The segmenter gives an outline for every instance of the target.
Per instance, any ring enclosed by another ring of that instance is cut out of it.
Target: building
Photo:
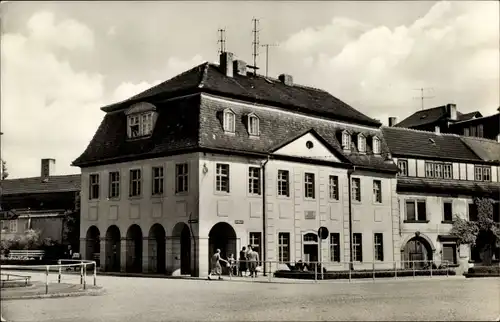
[[[468,120],[460,121],[450,124],[449,133],[453,133],[469,137],[476,137],[490,139],[495,140],[500,143],[500,112],[489,116],[473,118]]]
[[[49,238],[59,243],[63,242],[64,221],[67,215],[76,211],[80,191],[81,175],[53,175],[56,160],[50,159],[41,159],[41,173],[39,177],[12,179],[8,179],[0,181],[2,192],[0,203],[2,211],[0,213],[0,224],[2,231],[2,238],[10,239],[24,234],[27,229],[39,230],[41,239]],[[76,248],[80,245],[72,245]]]
[[[382,127],[382,131],[394,159],[400,169],[397,186],[399,209],[400,245],[402,260],[428,259],[438,264],[443,261],[451,262],[463,270],[467,269],[469,259],[477,259],[477,252],[473,256],[467,245],[458,246],[455,239],[449,233],[455,215],[474,221],[477,215],[473,201],[473,197],[488,197],[496,200],[495,219],[498,223],[498,201],[500,197],[500,144],[495,141],[483,139],[394,127]]]
[[[238,253],[242,246],[253,245],[264,260],[280,262],[315,261],[320,250],[323,261],[330,261],[330,269],[346,269],[352,259],[355,269],[378,267],[392,267],[400,258],[398,199],[396,192],[398,168],[392,159],[378,121],[369,118],[325,91],[295,84],[291,75],[281,74],[277,80],[248,72],[244,61],[233,60],[232,53],[222,53],[219,65],[204,63],[127,100],[101,108],[106,114],[94,137],[84,152],[73,164],[82,169],[81,214],[81,252],[87,259],[99,254],[102,269],[200,275],[208,273],[210,256],[216,248],[221,249],[223,257]],[[327,240],[318,241],[317,231],[320,226],[326,226],[331,234]]]

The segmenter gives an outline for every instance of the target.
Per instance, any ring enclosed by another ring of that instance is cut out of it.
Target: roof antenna
[[[266,79],[268,76],[268,70],[269,64],[268,66],[269,60],[269,49],[270,45],[272,47],[279,46],[279,44],[264,44],[260,46],[267,48],[266,49]]]
[[[219,55],[226,51],[226,32],[225,28],[219,28],[218,31],[219,37],[217,42],[219,49],[218,53]]]
[[[261,31],[257,29],[258,23],[259,23],[259,19],[255,18],[252,19],[253,25],[253,31],[252,29],[253,37],[253,43],[252,41],[253,51],[252,55],[253,57],[253,66],[248,66],[246,67],[254,70],[254,75],[258,74],[257,73],[257,69],[259,69],[257,66],[257,57],[259,54],[259,36],[258,32]]]
[[[424,99],[430,99],[436,97],[434,96],[424,96],[424,90],[433,90],[433,88],[420,88],[418,89],[413,89],[415,90],[419,90],[421,92],[421,96],[419,97],[414,97],[414,99],[420,99],[421,101],[421,109],[424,110]]]

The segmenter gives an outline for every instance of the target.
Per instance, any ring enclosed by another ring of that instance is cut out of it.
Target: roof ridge
[[[27,177],[17,178],[7,179],[1,180],[5,182],[6,181],[22,180],[31,179],[40,179],[43,177],[41,176],[35,176],[31,177]],[[77,176],[81,176],[81,174],[64,174],[62,175],[51,175],[47,177],[50,178],[57,178],[64,177]]]
[[[403,127],[387,126],[384,125],[380,128],[385,129],[393,129],[410,131],[431,134],[438,136],[442,136],[461,137],[460,135],[452,133],[437,133],[432,131],[428,131],[410,128]]]
[[[208,72],[209,64],[211,64],[207,61],[203,64],[205,65],[204,68],[202,75],[200,78],[200,82],[198,86],[198,88],[203,88],[206,81],[208,77]]]

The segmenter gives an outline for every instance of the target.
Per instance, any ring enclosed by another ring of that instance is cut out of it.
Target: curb
[[[49,294],[22,295],[18,296],[10,296],[2,297],[1,300],[4,301],[14,300],[31,299],[55,298],[67,297],[88,296],[96,296],[105,294],[107,292],[102,288],[92,290],[86,290],[78,292],[64,292]]]

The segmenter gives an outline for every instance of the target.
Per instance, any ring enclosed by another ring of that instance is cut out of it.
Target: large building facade
[[[248,73],[244,62],[232,59],[232,54],[223,52],[219,66],[205,63],[125,101],[102,108],[106,115],[90,144],[74,164],[82,169],[81,214],[81,254],[89,259],[98,254],[102,270],[200,275],[208,273],[210,256],[218,247],[225,259],[232,253],[236,257],[243,246],[252,245],[264,260],[273,262],[271,269],[276,269],[279,263],[322,260],[329,269],[348,269],[351,262],[354,269],[394,267],[401,264],[403,243],[411,240],[402,233],[397,159],[393,160],[387,135],[379,122],[364,115],[324,91],[294,84],[291,75],[280,75],[278,80]],[[328,227],[329,235],[326,240],[318,240],[317,231],[320,226]]]

